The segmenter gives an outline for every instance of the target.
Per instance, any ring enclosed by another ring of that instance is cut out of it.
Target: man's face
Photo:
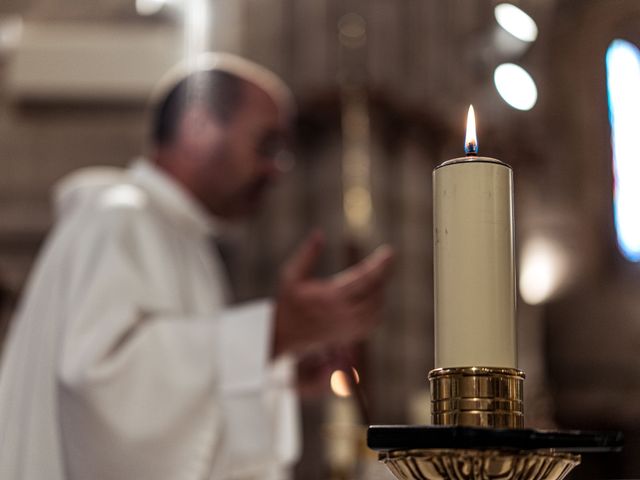
[[[257,87],[247,84],[244,90],[244,97],[237,111],[232,117],[228,125],[221,125],[215,120],[206,115],[203,121],[206,125],[201,129],[202,138],[195,143],[196,147],[194,153],[196,164],[195,193],[211,213],[224,219],[234,219],[252,214],[259,207],[265,190],[279,173],[276,163],[276,157],[282,148],[287,128],[276,104],[267,94]]]

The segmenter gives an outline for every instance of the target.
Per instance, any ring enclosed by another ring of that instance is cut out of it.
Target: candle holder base
[[[426,479],[431,480],[482,480],[499,479],[522,480],[561,480],[576,466],[580,463],[580,456],[566,453],[492,450],[411,450],[409,451],[397,451],[380,454],[380,461],[384,463],[397,479],[404,480]]]
[[[484,480],[497,479],[524,480],[560,480],[581,462],[579,453],[617,451],[622,448],[622,434],[618,432],[559,432],[524,429],[505,429],[462,427],[423,426],[372,426],[368,428],[367,443],[370,448],[379,452],[379,458],[399,480]]]

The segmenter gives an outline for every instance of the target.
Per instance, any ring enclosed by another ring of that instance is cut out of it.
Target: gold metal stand
[[[556,480],[564,478],[580,461],[580,456],[566,453],[495,450],[469,450],[448,449],[444,450],[416,450],[382,453],[379,458],[399,480],[427,479],[432,480],[489,480],[493,479],[526,480]]]
[[[523,371],[506,368],[470,367],[462,368],[448,368],[432,370],[429,375],[432,402],[432,423],[435,425],[504,428],[524,428],[523,387],[525,375]]]
[[[379,453],[379,458],[399,480],[482,480],[499,479],[522,480],[561,480],[580,462],[580,455],[557,452],[551,449],[521,450],[507,444],[503,446],[483,449],[452,448],[392,450]],[[430,372],[429,377],[432,401],[432,423],[437,427],[482,427],[492,429],[522,429],[524,425],[523,391],[525,374],[518,369],[486,367],[439,368]]]

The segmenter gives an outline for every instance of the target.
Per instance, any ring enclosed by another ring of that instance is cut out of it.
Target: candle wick
[[[477,144],[472,142],[470,142],[465,145],[465,155],[469,157],[473,157],[477,156],[478,151]]]

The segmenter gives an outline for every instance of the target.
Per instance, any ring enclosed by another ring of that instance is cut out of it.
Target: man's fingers
[[[365,296],[372,290],[384,282],[388,276],[393,263],[394,255],[393,249],[388,244],[380,247],[369,256],[358,264],[338,274],[334,279],[335,284],[349,297],[356,297]]]
[[[310,276],[324,247],[325,242],[323,233],[318,230],[314,230],[305,240],[302,244],[289,260],[283,270],[283,275],[285,279],[290,281],[294,280],[303,279]]]

